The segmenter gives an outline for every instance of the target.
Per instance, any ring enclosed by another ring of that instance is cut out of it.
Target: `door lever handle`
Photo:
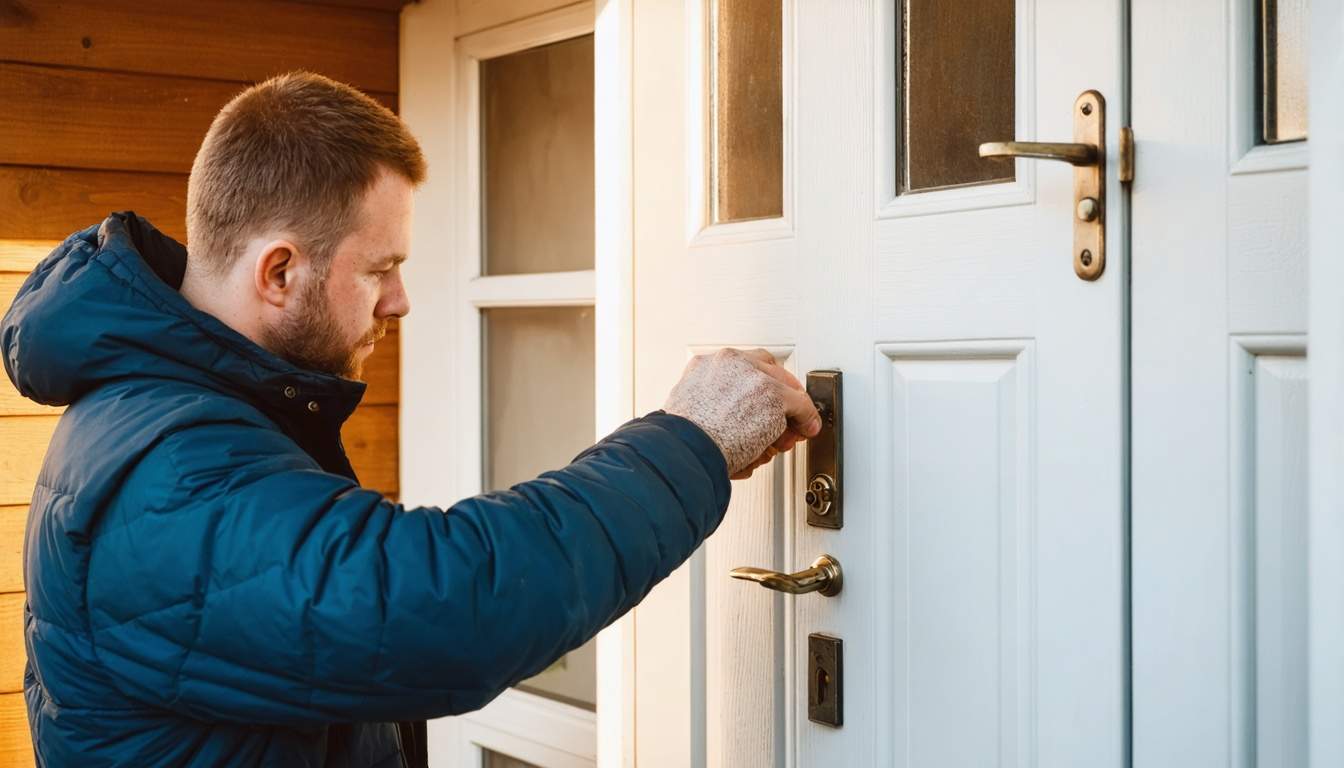
[[[999,157],[1029,158],[1063,161],[1073,165],[1073,203],[1070,207],[1073,233],[1072,259],[1076,276],[1087,281],[1098,280],[1105,270],[1106,177],[1105,116],[1105,100],[1099,92],[1089,89],[1078,96],[1072,110],[1074,134],[1072,143],[1059,143],[1006,141],[981,143],[978,150],[979,156],[984,158]]]
[[[1066,162],[1076,166],[1096,165],[1098,156],[1097,147],[1093,144],[1006,141],[982,143],[979,147],[979,157],[1016,157],[1055,160]]]
[[[835,596],[840,593],[842,586],[842,570],[839,561],[829,555],[823,554],[815,560],[809,569],[790,574],[753,567],[740,567],[732,569],[729,574],[732,578],[756,582],[765,588],[790,594],[802,594],[817,592],[827,597]]]

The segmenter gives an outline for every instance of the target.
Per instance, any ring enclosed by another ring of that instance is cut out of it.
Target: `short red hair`
[[[188,182],[187,229],[190,256],[218,275],[231,267],[250,238],[268,229],[288,230],[323,269],[337,245],[352,231],[362,197],[383,167],[417,185],[423,181],[427,169],[418,143],[394,112],[350,86],[313,73],[300,71],[274,77],[244,90],[218,112],[196,156]]]

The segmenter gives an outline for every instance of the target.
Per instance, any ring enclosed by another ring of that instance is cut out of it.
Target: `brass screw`
[[[1081,107],[1081,112],[1085,115],[1090,115],[1092,112],[1092,105],[1089,103],[1084,103]]]
[[[1085,267],[1090,267],[1093,259],[1091,251],[1088,249],[1084,249],[1080,255],[1080,262]]]

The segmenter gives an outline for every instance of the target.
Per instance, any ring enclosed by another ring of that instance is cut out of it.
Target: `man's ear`
[[[267,243],[262,247],[257,258],[253,275],[255,287],[263,301],[276,307],[284,307],[287,301],[297,294],[297,275],[301,268],[302,256],[292,242],[287,240],[275,240]]]

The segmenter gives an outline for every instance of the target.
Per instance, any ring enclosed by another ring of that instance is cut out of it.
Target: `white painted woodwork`
[[[1307,759],[1307,530],[1307,378],[1304,337],[1234,337],[1232,343],[1232,470],[1237,482],[1233,489],[1233,570],[1237,594],[1233,601],[1233,724],[1240,737],[1234,747],[1234,765],[1302,766]]]
[[[543,273],[496,276],[480,276],[469,279],[465,285],[466,298],[472,306],[479,308],[510,306],[572,306],[593,305],[595,297],[595,273],[591,271]]]
[[[1309,88],[1309,124],[1311,169],[1308,193],[1311,355],[1308,366],[1310,400],[1309,625],[1309,733],[1310,765],[1315,768],[1344,765],[1344,695],[1344,578],[1344,470],[1344,340],[1344,260],[1340,260],[1340,213],[1344,208],[1344,90],[1339,86],[1344,80],[1344,4],[1327,0],[1311,4]]]
[[[1254,2],[1133,0],[1131,17],[1133,115],[1138,148],[1132,199],[1132,527],[1133,759],[1136,766],[1199,765],[1302,765],[1306,747],[1306,517],[1307,445],[1305,334],[1307,330],[1307,143],[1255,147]]]
[[[412,257],[405,268],[409,295],[416,310],[403,321],[403,431],[403,501],[444,506],[482,491],[481,311],[488,308],[593,305],[598,295],[594,271],[483,277],[480,273],[480,181],[478,60],[593,32],[593,3],[574,3],[553,11],[511,20],[502,16],[484,30],[468,35],[458,33],[455,2],[432,2],[407,8],[402,17],[402,114],[421,142],[431,169],[430,180],[418,191]],[[482,711],[429,723],[430,760],[436,768],[479,767],[486,748],[543,766],[587,768],[596,764],[597,720],[595,714],[511,689]],[[630,371],[618,344],[607,338],[599,346],[599,394],[618,384]],[[597,258],[617,275],[622,254],[599,236]],[[616,422],[619,397],[603,408],[599,398],[599,426]],[[616,645],[617,663],[624,663],[621,647]],[[620,735],[612,741],[619,753]]]
[[[706,227],[704,4],[699,0],[641,1],[633,6],[633,166],[636,413],[659,408],[691,351],[727,344],[790,349],[793,371],[838,366],[845,374],[846,525],[841,532],[805,527],[800,507],[802,456],[774,462],[771,473],[738,484],[728,519],[698,556],[658,588],[635,612],[635,747],[639,766],[977,765],[1120,766],[1126,762],[1124,346],[1126,249],[1123,225],[1110,228],[1107,275],[1094,284],[1074,277],[1071,258],[1071,168],[1022,160],[1012,189],[969,188],[896,201],[884,178],[895,135],[891,70],[894,20],[886,2],[785,2],[785,215],[780,219]],[[1114,147],[1124,109],[1121,2],[1051,5],[1046,14],[1026,0],[1018,4],[1019,87],[1026,140],[1070,140],[1076,95],[1097,87],[1109,102],[1108,141]],[[845,726],[836,730],[806,721],[802,647],[809,632],[838,634],[845,641]],[[727,579],[726,568],[745,564],[800,569],[824,551],[841,559],[847,578],[840,597],[779,597]],[[1111,221],[1125,221],[1125,201],[1112,164],[1107,177]]]
[[[544,768],[594,768],[596,764],[595,717],[593,713],[512,688],[470,717],[450,718],[432,723],[429,736],[430,764],[433,768],[444,766],[461,766],[465,768],[481,768],[486,750],[497,752]]]
[[[456,35],[466,35],[493,27],[512,23],[569,5],[576,4],[574,0],[457,0],[454,4],[456,12]]]
[[[401,268],[412,311],[400,321],[401,350],[400,441],[401,502],[411,505],[449,505],[462,496],[452,467],[461,421],[455,406],[458,371],[458,274],[455,244],[458,240],[456,208],[458,166],[456,160],[458,138],[456,57],[454,47],[443,42],[455,38],[455,3],[439,1],[406,5],[401,14],[399,111],[419,142],[429,168],[427,179],[416,191],[410,257]]]
[[[891,640],[875,667],[879,680],[890,680],[891,722],[879,738],[889,741],[890,766],[1027,765],[1034,763],[1036,728],[1031,695],[1034,680],[1033,635],[1036,627],[1034,534],[1036,506],[1034,344],[1028,340],[879,344],[876,381],[879,431],[884,435],[875,453],[890,515],[881,518],[877,540],[889,556],[879,578],[891,585],[888,602],[876,608],[885,620],[877,634]],[[960,724],[957,738],[947,738],[949,724]]]
[[[595,104],[594,141],[603,150],[595,152],[595,274],[596,437],[605,436],[634,416],[632,200],[631,195],[631,24],[634,0],[597,0],[594,30]],[[597,635],[597,717],[598,763],[601,768],[634,768],[634,642],[633,615],[628,614]]]

